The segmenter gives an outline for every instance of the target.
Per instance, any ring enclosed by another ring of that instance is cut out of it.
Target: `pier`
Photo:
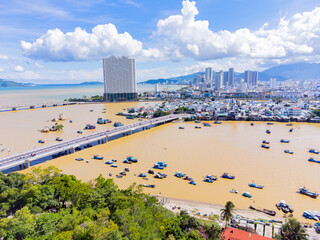
[[[174,114],[148,120],[133,123],[128,125],[117,127],[112,128],[105,131],[98,132],[68,140],[64,141],[54,144],[35,149],[25,152],[16,154],[0,159],[0,171],[7,170],[19,166],[20,169],[28,168],[33,161],[39,160],[59,153],[63,153],[63,155],[75,153],[75,148],[83,146],[90,144],[103,144],[108,142],[109,138],[116,136],[121,137],[127,136],[137,132],[150,129],[153,127],[187,117],[187,114]]]

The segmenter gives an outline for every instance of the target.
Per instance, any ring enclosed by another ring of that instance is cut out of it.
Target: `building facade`
[[[251,71],[247,70],[244,75],[245,75],[244,79],[245,81],[248,85],[248,86],[252,87],[250,86],[256,86],[258,82],[258,72],[256,71]]]
[[[228,84],[230,87],[234,87],[234,68],[229,68],[228,77]]]
[[[224,76],[224,72],[221,70],[220,72],[216,72],[215,77],[215,90],[217,90],[221,88],[223,88],[223,82]]]
[[[131,59],[126,57],[110,57],[103,59],[103,65],[104,87],[104,98],[106,102],[115,101],[132,101],[137,100],[138,95],[137,94],[136,80],[135,67],[135,59]]]

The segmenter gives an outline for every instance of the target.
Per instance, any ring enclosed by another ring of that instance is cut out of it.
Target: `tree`
[[[277,235],[276,238],[280,240],[306,240],[308,236],[303,228],[303,226],[294,218],[290,218],[286,220],[285,224],[282,225],[282,228],[281,235]]]
[[[221,211],[221,215],[222,219],[226,221],[226,225],[227,227],[227,223],[230,222],[233,216],[234,209],[235,205],[230,201],[229,201],[225,204],[225,208],[220,210]]]

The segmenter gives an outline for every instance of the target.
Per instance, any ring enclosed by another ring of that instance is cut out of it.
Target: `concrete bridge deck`
[[[44,158],[62,152],[69,154],[74,152],[76,147],[82,146],[93,143],[97,142],[99,144],[106,143],[110,137],[122,134],[122,136],[130,135],[136,130],[144,130],[149,129],[154,126],[167,123],[179,119],[187,117],[187,114],[174,114],[148,120],[144,121],[136,122],[128,125],[117,127],[103,131],[94,133],[87,135],[82,136],[72,139],[64,141],[54,144],[31,150],[26,152],[20,153],[13,155],[0,159],[0,171],[2,171],[13,168],[20,165],[20,168],[25,168],[30,166],[30,162]]]

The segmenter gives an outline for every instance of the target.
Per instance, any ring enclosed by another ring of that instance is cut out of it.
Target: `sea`
[[[104,89],[103,84],[95,85],[69,84],[44,84],[30,87],[12,87],[0,88],[0,108],[18,105],[23,106],[23,105],[38,104],[46,104],[65,101],[65,99],[74,98],[81,98],[85,96],[90,97],[96,95],[103,95]],[[139,93],[148,92],[154,91],[155,86],[151,84],[138,84],[137,89]],[[159,85],[159,91],[171,91],[179,89],[184,85]]]

